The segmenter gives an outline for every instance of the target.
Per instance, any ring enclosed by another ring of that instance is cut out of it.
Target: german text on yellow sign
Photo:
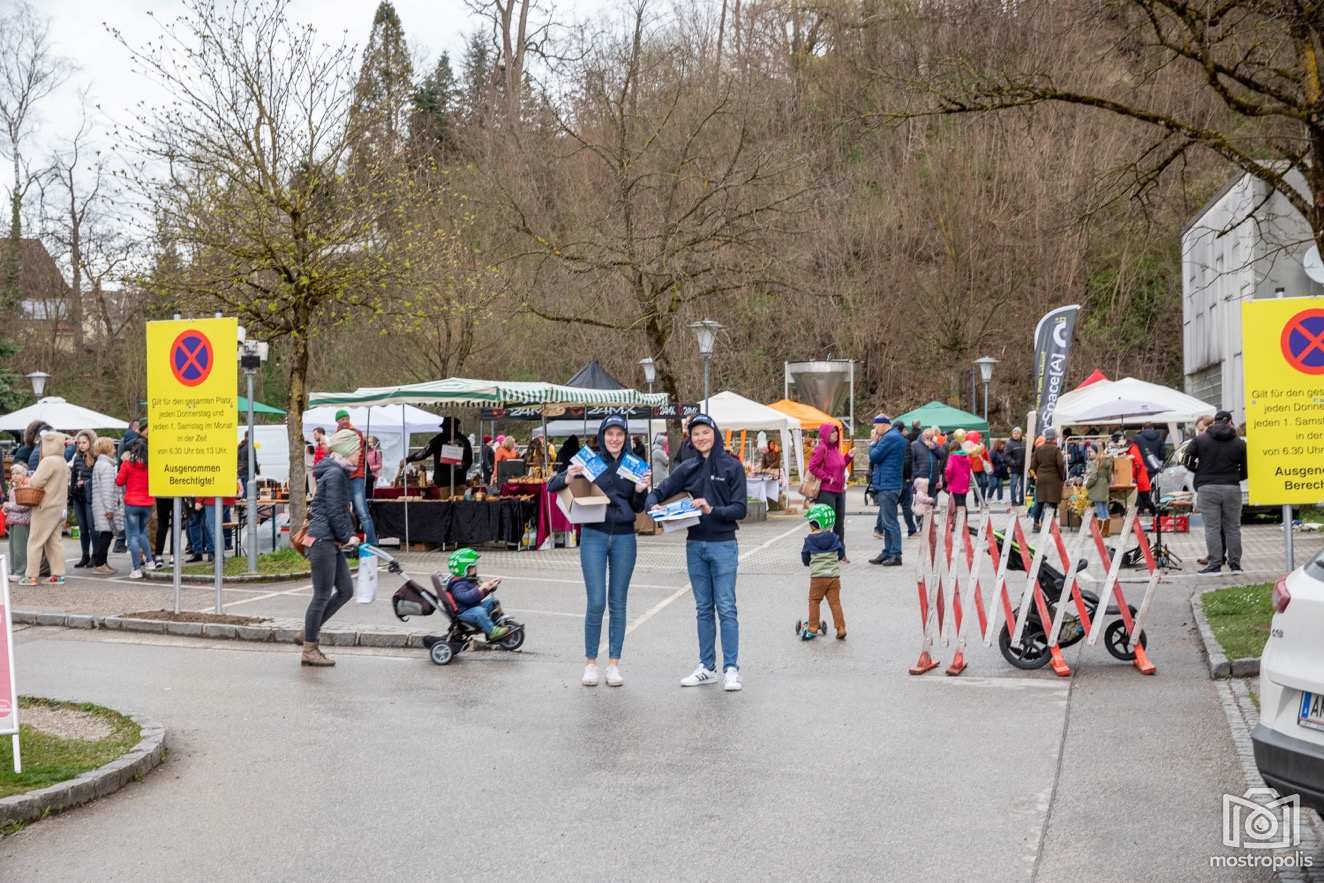
[[[237,320],[230,318],[147,322],[147,362],[149,473],[150,492],[155,496],[235,496],[237,477]]]
[[[1243,352],[1250,503],[1258,505],[1311,504],[1324,500],[1324,298],[1317,297],[1243,301]]]

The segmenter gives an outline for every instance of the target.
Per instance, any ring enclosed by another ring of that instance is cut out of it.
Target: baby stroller
[[[1012,639],[1015,623],[1005,623],[999,633],[998,644],[1000,652],[1013,667],[1024,670],[1038,669],[1049,663],[1051,654],[1047,641],[1047,631],[1053,622],[1046,625],[1042,622],[1037,604],[1031,602],[1020,644],[1013,644]],[[1105,627],[1103,638],[1108,652],[1121,661],[1132,661],[1136,657],[1117,604],[1110,604],[1103,614],[1120,617]],[[1039,582],[1043,591],[1050,617],[1056,617],[1058,602],[1066,576],[1045,560],[1039,570]],[[1074,600],[1069,594],[1066,602],[1069,606],[1059,635],[1058,646],[1064,648],[1074,645],[1087,636],[1076,612]],[[1099,603],[1098,595],[1080,587],[1080,593],[1092,623],[1097,614]],[[1008,571],[1026,571],[1017,547],[1013,544],[1013,554],[1009,556]],[[1002,533],[994,531],[994,537],[1000,553],[1006,539]],[[1140,631],[1139,646],[1147,647],[1145,632]],[[1085,569],[1088,562],[1082,559],[1077,564],[1077,571]],[[1137,612],[1133,605],[1127,605],[1133,619]],[[1034,549],[1029,547],[1028,554],[1033,557]]]
[[[428,635],[423,638],[423,646],[429,650],[431,661],[438,665],[448,665],[463,649],[473,649],[478,646],[514,652],[521,647],[525,638],[525,625],[507,617],[498,602],[491,612],[493,622],[510,630],[496,642],[489,641],[479,628],[459,618],[459,606],[448,588],[454,578],[442,573],[432,573],[430,587],[422,586],[405,572],[397,560],[382,550],[373,548],[373,552],[391,573],[401,575],[405,581],[392,597],[393,612],[402,622],[413,616],[430,616],[439,609],[443,611],[450,625],[445,635]]]

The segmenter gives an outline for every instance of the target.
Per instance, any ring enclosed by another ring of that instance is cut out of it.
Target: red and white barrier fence
[[[949,503],[922,517],[917,588],[921,626],[920,656],[908,672],[917,676],[939,666],[934,646],[956,644],[946,674],[957,677],[967,668],[966,647],[972,615],[985,646],[991,646],[1001,623],[1011,635],[1003,654],[1021,667],[1014,655],[1035,649],[1041,640],[1053,671],[1064,678],[1072,674],[1059,646],[1069,611],[1076,615],[1067,644],[1086,638],[1091,647],[1104,635],[1107,648],[1116,658],[1131,660],[1140,672],[1150,676],[1157,670],[1145,652],[1143,628],[1161,574],[1152,549],[1132,507],[1128,509],[1117,548],[1110,551],[1092,511],[1087,511],[1069,549],[1054,513],[1046,515],[1031,556],[1022,518],[1014,509],[1007,517],[1000,544],[994,530],[994,515],[986,511],[972,534],[967,525],[968,512]],[[1126,600],[1120,578],[1125,539],[1134,535],[1149,574],[1143,602],[1134,615]],[[1077,563],[1091,541],[1106,570],[1093,611],[1082,591]],[[1041,583],[1042,567],[1051,556],[1064,578],[1055,600],[1048,597]],[[1013,604],[1008,585],[1014,551],[1026,576],[1018,606]],[[1105,629],[1109,606],[1115,595],[1119,619]],[[1025,641],[1032,614],[1036,617],[1029,643]],[[990,569],[985,579],[984,560]]]

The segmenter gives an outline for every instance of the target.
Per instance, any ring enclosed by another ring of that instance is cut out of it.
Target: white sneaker
[[[714,670],[708,669],[701,665],[691,674],[683,679],[680,683],[682,687],[691,687],[714,683],[718,680],[718,675]]]
[[[606,682],[608,686],[615,687],[622,686],[624,681],[618,666],[614,665],[608,665],[606,672]]]
[[[599,685],[600,679],[598,666],[594,664],[585,665],[585,667],[582,679],[582,684],[587,687],[593,687]]]
[[[144,573],[140,570],[135,569],[131,571],[131,572],[128,576],[129,579],[140,580],[144,578]]]
[[[723,687],[725,691],[731,692],[740,691],[742,688],[741,678],[738,670],[734,668],[725,670]]]

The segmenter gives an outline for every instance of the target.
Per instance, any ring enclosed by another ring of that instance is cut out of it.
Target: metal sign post
[[[214,529],[213,534],[215,611],[218,615],[223,612],[222,601],[223,573],[225,547],[224,542],[223,509],[223,499],[219,496],[214,499]]]

